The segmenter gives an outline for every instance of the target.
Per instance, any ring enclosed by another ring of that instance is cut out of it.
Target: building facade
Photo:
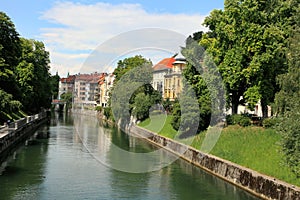
[[[175,62],[175,58],[173,57],[169,58],[166,58],[161,61],[153,67],[153,77],[152,86],[155,90],[159,91],[162,97],[165,89],[165,83],[164,78],[165,80],[165,75],[169,73],[171,71],[173,62]]]
[[[183,87],[182,82],[182,73],[186,65],[186,60],[183,58],[178,58],[172,63],[172,67],[164,77],[164,91],[163,98],[166,99],[170,99],[170,101],[174,101],[177,97],[178,98],[181,92]]]
[[[102,75],[99,80],[99,101],[98,105],[99,105],[103,107],[107,107],[109,99],[109,95],[113,86],[114,81],[115,77],[113,74],[105,74],[107,73],[103,74]]]
[[[99,92],[98,82],[101,75],[100,73],[94,72],[96,73],[88,74],[81,74],[77,75],[75,80],[74,87],[74,94],[73,92],[74,102],[72,103],[79,105],[84,105],[93,106],[97,105],[96,98],[97,100],[97,95]]]
[[[68,77],[66,78],[61,78],[59,82],[59,88],[58,97],[59,101],[61,99],[61,95],[64,94],[69,93],[73,93],[74,89],[74,85],[76,77],[76,75],[68,75]]]

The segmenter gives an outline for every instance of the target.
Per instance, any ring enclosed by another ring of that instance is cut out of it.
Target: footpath
[[[5,157],[5,153],[10,149],[17,145],[16,144],[25,139],[37,128],[48,120],[48,115],[46,111],[43,111],[38,114],[30,116],[28,116],[19,120],[12,122],[3,126],[0,126],[0,164]]]

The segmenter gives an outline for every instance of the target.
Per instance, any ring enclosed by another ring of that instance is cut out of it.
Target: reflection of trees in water
[[[48,139],[37,139],[33,145],[20,147],[17,151],[15,159],[8,159],[9,161],[4,171],[0,178],[1,187],[0,192],[0,197],[4,199],[38,199],[38,187],[44,180],[45,169],[46,163],[46,156],[48,148]],[[49,130],[47,126],[43,126],[35,132],[43,135],[47,135]],[[26,192],[26,190],[30,190],[33,192]],[[20,192],[20,188],[22,188],[22,192]]]
[[[52,112],[51,115],[51,126],[56,126],[60,125],[71,126],[73,125],[73,117],[71,113],[65,112]]]

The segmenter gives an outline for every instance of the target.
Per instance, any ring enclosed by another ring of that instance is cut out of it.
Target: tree
[[[151,108],[152,104],[152,102],[149,95],[147,95],[144,93],[139,93],[135,96],[134,101],[134,103],[132,105],[132,115],[137,116],[135,117],[139,120],[143,120],[149,117],[149,109]]]
[[[224,96],[223,91],[222,81],[217,69],[213,64],[210,57],[205,53],[205,49],[200,46],[191,36],[186,41],[186,47],[182,48],[182,54],[184,55],[188,62],[183,72],[183,91],[179,98],[179,103],[175,104],[174,109],[172,123],[175,130],[179,129],[184,135],[189,136],[200,132],[206,129],[211,123],[213,125],[219,121],[219,115],[222,114],[224,102],[221,97]],[[202,38],[198,38],[200,41]],[[178,111],[180,106],[180,112]]]
[[[43,43],[39,41],[24,39],[26,38],[21,38],[22,55],[19,63],[16,69],[16,73],[18,82],[20,86],[22,93],[22,97],[21,99],[26,110],[33,113],[37,112],[41,107],[47,108],[50,107],[53,87],[51,87],[51,76],[49,72],[49,64],[50,62],[49,57],[49,53],[46,51]]]
[[[298,0],[286,1],[281,0],[275,1],[270,1],[248,0],[243,1],[237,0],[226,0],[224,10],[214,10],[205,20],[204,24],[209,27],[212,33],[208,33],[203,36],[200,44],[204,45],[210,53],[214,56],[214,60],[218,67],[221,73],[227,89],[227,99],[228,103],[232,108],[232,113],[236,115],[238,105],[247,103],[251,110],[257,102],[261,100],[263,115],[267,117],[267,105],[271,103],[274,99],[274,95],[278,88],[276,81],[277,75],[284,73],[287,69],[285,54],[287,44],[286,40],[289,34],[291,27],[295,22],[293,16],[296,11],[294,7],[299,4]]]
[[[20,39],[18,34],[13,23],[8,16],[4,13],[0,11],[0,88],[8,93],[13,95],[14,97],[18,99],[20,92],[16,82],[16,78],[14,74],[15,68],[18,64],[21,53]]]
[[[288,164],[296,175],[300,178],[300,105],[299,101],[300,97],[300,32],[299,23],[293,32],[290,41],[289,50],[287,55],[288,59],[289,68],[287,73],[279,76],[278,81],[281,89],[276,95],[275,102],[275,106],[277,114],[280,118],[280,122],[277,127],[278,132],[283,135],[282,144],[283,151],[286,156],[286,160]],[[297,16],[300,20],[300,8]]]
[[[66,109],[68,109],[72,107],[72,99],[73,97],[72,92],[68,92],[66,93],[65,93],[61,95],[61,99],[66,102]]]
[[[59,83],[60,77],[56,71],[56,75],[51,76],[50,78],[50,82],[52,94],[53,99],[59,98],[58,97],[59,87]]]
[[[119,124],[123,128],[129,123],[133,107],[134,109],[135,98],[139,93],[143,93],[150,96],[154,95],[152,86],[150,84],[152,80],[152,63],[141,56],[133,56],[135,57],[126,58],[123,60],[118,62],[118,66],[113,72],[116,77],[112,90],[111,97],[111,103],[112,111],[114,118]]]

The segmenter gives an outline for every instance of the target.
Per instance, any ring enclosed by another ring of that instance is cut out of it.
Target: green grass
[[[272,129],[265,129],[261,127],[241,127],[237,125],[224,128],[217,142],[210,153],[222,158],[252,169],[259,172],[276,178],[295,185],[300,186],[300,179],[293,174],[284,162],[284,156],[281,151],[280,144],[281,136]],[[161,135],[174,139],[177,132],[171,127],[171,116],[166,116],[166,122],[162,128],[158,131],[155,127],[161,125],[164,118],[161,116],[154,116],[151,121],[149,118],[138,125],[152,131],[157,132]],[[192,141],[191,146],[197,149],[201,149],[202,144],[206,135],[209,132],[205,131],[197,135]]]
[[[151,117],[151,119],[149,118],[145,120],[138,124],[140,126],[145,128],[149,130],[157,133],[163,136],[174,139],[177,133],[177,131],[173,129],[173,128],[171,125],[171,121],[172,117],[169,115],[155,115]]]

